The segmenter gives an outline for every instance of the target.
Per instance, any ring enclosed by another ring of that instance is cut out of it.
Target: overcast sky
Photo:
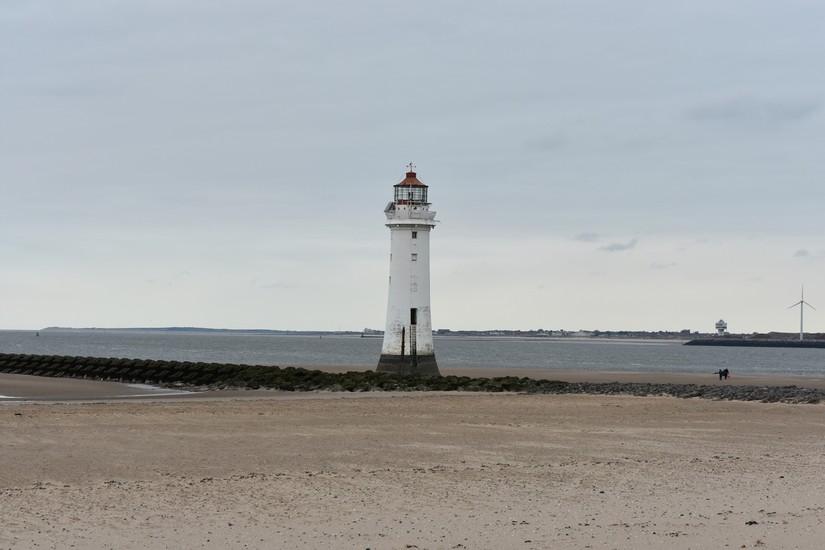
[[[286,2],[267,0],[0,0],[0,328],[174,326],[327,330],[384,328],[390,241],[383,210],[412,160],[441,222],[431,235],[433,328],[472,329],[711,330],[721,317],[733,332],[798,331],[800,287],[816,310],[806,310],[806,331],[825,331],[825,4],[821,0],[664,2],[651,0],[419,1]]]

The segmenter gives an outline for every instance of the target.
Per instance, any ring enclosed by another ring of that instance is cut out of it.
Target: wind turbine
[[[803,327],[803,321],[804,307],[807,306],[814,310],[816,309],[804,300],[804,284],[802,287],[801,300],[788,308],[789,309],[798,306],[800,307],[800,341],[803,341],[804,334]]]

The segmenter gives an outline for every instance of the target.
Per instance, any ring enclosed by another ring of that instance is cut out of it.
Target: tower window
[[[417,239],[417,231],[412,231],[412,239]]]
[[[412,253],[411,257],[411,261],[417,261],[418,254],[416,253]]]

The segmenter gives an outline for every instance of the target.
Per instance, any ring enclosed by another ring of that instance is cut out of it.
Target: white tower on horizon
[[[799,340],[803,342],[804,336],[804,308],[805,306],[816,309],[804,300],[804,284],[801,290],[801,297],[800,301],[792,305],[788,309],[798,306],[800,307],[800,335]]]
[[[389,290],[386,322],[382,350],[377,370],[382,372],[439,375],[433,344],[430,299],[430,231],[436,225],[435,212],[429,211],[428,186],[417,179],[411,162],[405,179],[394,186],[394,199],[384,210],[391,237]]]

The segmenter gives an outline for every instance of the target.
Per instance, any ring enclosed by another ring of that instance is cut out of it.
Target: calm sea
[[[727,368],[738,374],[810,376],[825,376],[825,349],[753,348],[685,346],[672,342],[549,340],[539,339],[501,340],[444,337],[434,339],[438,364],[444,367],[517,368],[544,368],[566,370],[712,373],[720,368]],[[261,334],[168,332],[162,331],[48,330],[37,333],[33,331],[0,331],[0,353],[9,353],[159,359],[201,362],[277,365],[376,365],[380,353],[381,339],[349,336],[292,336]]]

